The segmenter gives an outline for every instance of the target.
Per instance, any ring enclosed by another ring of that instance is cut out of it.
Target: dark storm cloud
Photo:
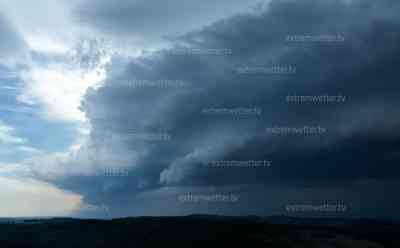
[[[400,64],[400,17],[394,14],[400,10],[398,1],[353,1],[349,4],[338,1],[274,1],[258,14],[238,16],[215,24],[203,30],[186,34],[179,41],[175,49],[132,60],[121,57],[113,58],[104,88],[89,91],[82,106],[93,126],[89,150],[94,157],[108,155],[110,164],[119,164],[115,157],[122,157],[129,166],[129,175],[123,177],[85,178],[61,182],[64,187],[81,192],[89,202],[109,204],[119,215],[157,213],[148,209],[151,204],[170,205],[158,213],[175,213],[202,212],[201,206],[188,210],[187,205],[174,205],[177,199],[164,192],[170,186],[179,194],[201,187],[216,186],[216,191],[233,192],[247,199],[234,205],[204,206],[210,212],[243,214],[253,211],[258,214],[275,213],[284,202],[306,201],[343,200],[358,207],[357,214],[373,214],[368,208],[368,191],[376,200],[384,190],[383,186],[399,179],[400,171],[396,165],[399,161],[399,90],[397,68]],[[206,166],[212,160],[270,160],[273,164],[266,168],[218,168]],[[287,95],[309,96],[340,95],[345,96],[344,102],[287,102]],[[306,135],[297,133],[278,135],[266,132],[266,128],[293,127],[299,128],[304,126],[324,129],[323,133]],[[389,189],[387,200],[381,203],[381,210],[400,203]],[[211,113],[219,108],[261,110],[259,114],[245,112]],[[273,72],[264,68],[290,66],[296,69],[293,73]],[[179,86],[160,86],[160,80],[174,80],[186,83]],[[341,38],[333,41],[321,40],[320,34]],[[219,54],[207,49],[228,49],[231,53]],[[121,29],[127,29],[126,21],[121,21]],[[255,202],[259,202],[260,209],[254,210]],[[137,87],[138,82],[145,82],[143,87]],[[258,201],[264,195],[270,198]]]
[[[121,0],[112,2],[104,0],[83,0],[77,8],[77,12],[76,19],[81,23],[90,27],[104,35],[115,35],[114,38],[119,39],[118,36],[122,36],[123,40],[130,39],[130,42],[134,41],[139,42],[142,46],[151,43],[157,43],[158,39],[179,35],[191,30],[201,28],[218,20],[229,16],[238,12],[246,12],[257,4],[258,0],[227,0],[213,1],[209,0],[201,1],[169,0],[171,1],[143,0]]]

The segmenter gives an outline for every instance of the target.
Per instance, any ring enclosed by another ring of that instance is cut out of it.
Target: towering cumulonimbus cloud
[[[399,161],[399,78],[395,68],[400,65],[400,17],[396,14],[400,9],[400,3],[394,0],[374,1],[303,1],[273,1],[257,12],[234,16],[196,31],[188,32],[176,40],[175,47],[137,58],[131,58],[122,54],[113,56],[107,71],[108,76],[102,87],[88,90],[81,107],[92,124],[90,139],[74,155],[66,166],[85,167],[90,175],[101,169],[116,168],[128,172],[122,176],[90,176],[58,177],[53,181],[62,187],[82,194],[88,203],[110,205],[110,216],[184,214],[196,212],[232,214],[268,214],[281,213],[285,204],[308,202],[343,202],[349,206],[348,215],[381,217],[398,215],[394,209],[400,202],[394,191],[400,175],[397,165]],[[236,203],[182,204],[176,196],[190,194],[226,193],[240,196]],[[93,13],[82,18],[103,27],[130,33],[128,15],[114,19]],[[268,167],[257,168],[209,166],[212,161],[249,161],[271,161]],[[303,96],[323,96],[315,99],[324,99],[324,95],[343,96],[342,101],[331,102],[319,100],[291,102],[287,99],[299,99]],[[290,134],[287,130],[278,136],[267,128],[298,128]],[[304,133],[311,128],[325,131],[318,133]],[[276,71],[278,66],[292,69]],[[115,8],[124,8],[116,3]]]

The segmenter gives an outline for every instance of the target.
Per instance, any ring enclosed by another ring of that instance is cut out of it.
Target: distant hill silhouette
[[[109,220],[98,220],[63,218],[39,219],[20,219],[16,224],[5,221],[0,221],[0,247],[12,247],[16,248],[35,247],[47,248],[80,247],[137,247],[172,247],[176,248],[183,247],[187,248],[194,247],[231,247],[298,248],[354,248],[400,248],[400,225],[395,223],[363,219],[320,219],[298,218],[283,216],[262,217],[252,216],[235,217],[207,215],[191,215],[183,217],[147,217],[125,218]]]

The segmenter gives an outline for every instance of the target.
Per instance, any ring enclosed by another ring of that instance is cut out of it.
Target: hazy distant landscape
[[[305,219],[285,217],[230,217],[199,215],[193,215],[184,217],[150,217],[128,218],[109,220],[82,220],[65,218],[25,220],[25,224],[0,224],[0,241],[1,247],[21,247],[40,247],[44,248],[51,247],[152,247],[250,247],[303,248],[396,248],[400,247],[400,225],[393,223],[359,219],[350,220],[340,219]]]

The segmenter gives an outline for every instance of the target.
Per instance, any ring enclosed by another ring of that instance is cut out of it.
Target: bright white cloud
[[[56,62],[45,65],[39,64],[35,64],[27,71],[22,75],[25,83],[22,94],[19,95],[17,99],[21,102],[32,105],[38,105],[43,107],[43,117],[51,120],[74,121],[82,121],[85,119],[84,114],[79,108],[83,96],[89,87],[94,87],[104,80],[106,75],[104,65],[108,62],[109,58],[105,55],[97,58],[96,64],[89,67],[83,66],[79,60],[82,54],[76,54],[77,51],[70,51],[75,53],[72,57],[70,54],[65,54],[65,62]]]
[[[10,24],[21,37],[29,50],[34,51],[36,55],[22,61],[26,68],[23,72],[17,72],[17,77],[21,77],[25,84],[21,94],[16,98],[21,102],[31,105],[37,105],[42,108],[42,117],[52,120],[71,121],[84,121],[84,115],[79,109],[80,102],[87,89],[104,79],[105,73],[100,67],[106,63],[107,57],[94,57],[97,66],[89,68],[82,68],[81,60],[93,55],[87,53],[97,53],[97,47],[84,52],[77,50],[76,45],[84,42],[89,35],[82,27],[75,22],[72,13],[75,4],[82,0],[63,1],[39,0],[34,2],[27,0],[0,0],[0,8]]]

